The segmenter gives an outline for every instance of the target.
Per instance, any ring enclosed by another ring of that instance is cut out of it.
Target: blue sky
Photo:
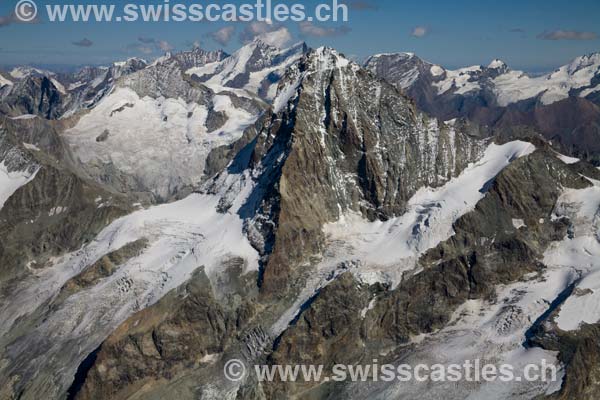
[[[476,0],[346,0],[350,6],[350,19],[348,23],[314,24],[303,28],[296,23],[284,24],[290,31],[296,41],[304,40],[311,46],[329,45],[350,56],[361,59],[371,54],[383,52],[411,51],[425,59],[449,67],[488,63],[495,57],[501,58],[512,67],[532,71],[546,71],[566,63],[576,56],[600,50],[600,1],[596,0]],[[244,23],[175,22],[163,23],[51,23],[42,19],[39,23],[27,24],[15,23],[11,15],[17,0],[1,0],[0,10],[0,64],[100,64],[133,56],[141,56],[150,59],[159,55],[165,49],[185,50],[191,48],[195,42],[208,49],[223,48],[230,53],[241,46],[239,35],[248,34],[249,26]],[[172,5],[178,1],[185,4],[214,2],[219,3],[240,1],[206,0],[171,0]],[[326,2],[331,0],[272,0],[276,1],[304,3],[310,9],[318,2]],[[112,0],[113,4],[121,5],[127,2],[148,3],[162,3],[162,0]],[[66,4],[64,0],[37,0],[38,8],[42,9],[45,4]],[[221,35],[221,45],[213,39],[218,30],[229,34]],[[76,2],[101,4],[109,1],[91,0]]]

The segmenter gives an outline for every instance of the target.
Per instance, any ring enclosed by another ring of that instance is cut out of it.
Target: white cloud
[[[428,34],[429,29],[423,26],[418,26],[414,28],[411,33],[411,36],[416,37],[423,37]]]
[[[328,27],[318,26],[308,21],[304,21],[299,24],[299,28],[301,33],[308,36],[321,37],[326,37],[343,35],[348,33],[352,30],[347,26],[335,27]]]
[[[149,47],[145,46],[138,46],[137,49],[140,52],[144,54],[151,54],[153,53],[153,49]]]
[[[276,26],[271,23],[265,22],[254,21],[246,25],[244,29],[240,35],[240,40],[243,42],[247,42],[251,41],[256,37],[263,34],[274,31],[280,28],[280,26]]]
[[[209,34],[210,37],[216,42],[223,46],[227,46],[231,40],[235,32],[235,28],[232,26],[227,26]]]
[[[562,30],[556,30],[552,31],[547,31],[542,33],[537,36],[538,39],[549,40],[594,40],[598,38],[598,35],[594,32],[584,31]]]
[[[159,49],[164,52],[172,51],[174,48],[170,43],[164,40],[159,40],[156,44],[158,48]]]
[[[292,40],[292,36],[288,29],[280,25],[276,25],[270,22],[253,22],[245,26],[244,30],[240,35],[240,40],[242,43],[246,43],[255,39],[258,38],[262,41],[270,45],[277,47],[281,47],[288,43]]]
[[[157,52],[157,51],[166,52],[172,51],[175,48],[170,43],[164,40],[158,40],[154,38],[150,37],[138,37],[138,43],[133,43],[126,46],[126,50],[132,52],[141,53],[147,55]]]

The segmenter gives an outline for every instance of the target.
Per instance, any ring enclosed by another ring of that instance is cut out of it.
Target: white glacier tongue
[[[559,200],[555,210],[556,218],[567,217],[572,223],[572,233],[562,241],[554,244],[546,251],[543,262],[551,268],[558,268],[576,270],[581,276],[571,295],[562,305],[556,320],[559,328],[566,331],[577,330],[582,323],[594,324],[600,321],[600,182],[593,180],[594,186],[589,188],[577,190],[571,189],[566,191]]]
[[[453,364],[463,365],[466,360],[480,360],[481,365],[492,364],[498,367],[505,364],[512,366],[514,374],[518,379],[508,383],[500,379],[488,382],[471,383],[439,382],[418,382],[414,381],[393,384],[381,392],[381,398],[394,398],[409,399],[414,398],[426,391],[430,399],[441,398],[450,391],[457,398],[473,400],[523,400],[535,398],[541,393],[551,394],[560,389],[565,374],[558,358],[558,352],[544,350],[538,347],[525,348],[522,344],[531,323],[541,317],[547,310],[549,302],[558,297],[573,278],[573,270],[563,269],[553,271],[542,278],[530,277],[523,281],[497,287],[496,301],[488,301],[481,299],[467,301],[456,310],[446,327],[434,333],[421,335],[413,339],[414,350],[410,351],[408,357],[403,357],[398,363],[414,365],[423,363],[448,365]],[[523,376],[524,367],[531,364],[536,365],[553,365],[557,367],[556,381],[549,380],[529,383]]]
[[[337,222],[325,226],[324,230],[332,242],[344,242],[351,248],[351,257],[361,261],[366,269],[358,271],[358,275],[364,277],[374,274],[378,276],[384,271],[397,284],[403,272],[414,267],[416,261],[421,254],[454,235],[452,225],[461,216],[474,209],[475,205],[485,196],[483,187],[515,159],[532,153],[536,148],[531,143],[515,141],[502,145],[491,144],[480,161],[470,165],[460,175],[439,188],[421,188],[408,202],[408,211],[401,216],[385,221],[370,222],[355,214],[346,215]]]
[[[34,271],[32,276],[21,284],[12,301],[2,306],[1,320],[2,332],[7,331],[18,317],[34,311],[40,304],[54,296],[66,282],[105,255],[139,239],[146,238],[150,245],[141,255],[130,260],[120,267],[114,275],[105,279],[98,285],[76,295],[65,303],[66,313],[72,315],[59,322],[78,324],[81,320],[71,317],[78,313],[100,313],[110,311],[110,315],[97,319],[110,318],[116,324],[138,309],[154,303],[170,290],[186,282],[197,268],[204,266],[207,276],[212,277],[223,260],[229,257],[240,257],[246,260],[246,272],[258,269],[258,254],[249,243],[243,232],[242,221],[235,212],[224,214],[216,212],[220,196],[193,194],[183,200],[138,211],[117,220],[104,229],[90,244],[77,251],[56,259],[52,267]],[[126,279],[131,282],[130,288],[124,293],[118,283]],[[85,323],[95,323],[93,318]],[[47,322],[52,324],[53,317]]]

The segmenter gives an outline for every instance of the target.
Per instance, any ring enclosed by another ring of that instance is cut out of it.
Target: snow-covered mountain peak
[[[437,96],[482,96],[484,103],[489,103],[492,98],[496,105],[503,107],[526,100],[539,101],[545,106],[571,97],[595,98],[600,90],[598,83],[600,75],[600,53],[594,53],[582,56],[546,75],[532,77],[522,71],[511,70],[505,62],[495,58],[487,67],[478,65],[451,70],[426,62],[416,56],[408,57],[403,53],[375,55],[367,60],[366,67],[379,76],[406,90],[428,91],[433,90],[430,94],[414,94],[415,97],[428,98],[432,95]],[[424,108],[428,109],[428,105],[420,105]]]
[[[42,76],[51,77],[57,75],[50,71],[28,66],[17,67],[13,68],[10,72],[10,76],[16,79],[24,79],[31,76]]]
[[[147,64],[147,61],[143,59],[136,57],[132,57],[127,59],[126,60],[113,62],[113,66],[121,68],[130,65],[134,64],[143,63]]]
[[[170,52],[166,52],[165,54],[155,59],[150,65],[151,66],[156,66],[156,65],[164,63],[171,60],[172,58],[172,53]]]
[[[257,95],[268,101],[272,100],[275,96],[278,82],[288,68],[299,61],[309,49],[303,41],[288,48],[281,49],[272,44],[272,40],[263,40],[271,36],[277,37],[276,32],[272,32],[268,35],[262,35],[244,46],[225,59],[199,67],[187,69],[186,73],[216,91],[220,91],[224,89],[243,89],[252,94]]]
[[[600,69],[600,53],[591,53],[586,55],[575,58],[568,66],[569,74],[574,74],[578,71],[582,69],[589,68],[598,72]]]
[[[497,59],[492,60],[488,66],[487,67],[488,69],[503,70],[505,71],[508,70],[508,66],[505,62],[501,60],[496,58]]]
[[[327,70],[337,68],[342,68],[354,63],[347,59],[343,54],[339,53],[334,49],[329,47],[322,46],[311,52],[308,56],[309,63],[311,63],[315,70]]]
[[[446,71],[442,68],[434,65],[421,59],[413,53],[407,52],[400,52],[396,53],[383,53],[370,57],[365,61],[364,66],[369,70],[379,76],[395,84],[403,89],[410,87],[421,77],[431,75],[435,77],[443,75]]]

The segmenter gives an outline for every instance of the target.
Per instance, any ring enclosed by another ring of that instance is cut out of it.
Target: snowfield
[[[568,268],[576,270],[581,277],[572,294],[562,305],[556,321],[560,329],[567,331],[577,330],[582,323],[587,323],[591,324],[600,321],[600,182],[593,180],[594,186],[586,189],[576,190],[567,190],[559,200],[555,212],[557,218],[568,217],[572,224],[572,233],[562,241],[554,244],[544,255],[544,263],[549,266],[557,268]]]
[[[457,94],[464,94],[472,91],[482,89],[477,81],[472,80],[472,74],[479,73],[481,72],[481,66],[473,66],[455,70],[446,70],[444,79],[432,84],[438,88],[438,94],[442,94],[454,88],[455,88]],[[436,70],[436,76],[442,75],[441,71]]]
[[[591,85],[592,80],[600,71],[600,53],[589,56],[577,57],[571,64],[562,67],[550,74],[532,78],[520,71],[510,71],[497,77],[493,82],[500,106],[504,106],[541,95],[542,104],[547,105],[568,98],[571,89],[579,89]],[[581,98],[599,89],[597,86],[595,89],[585,91],[580,94]]]
[[[140,97],[130,88],[118,88],[78,121],[76,126],[66,131],[64,136],[78,159],[83,163],[93,176],[102,176],[104,169],[114,167],[122,173],[133,177],[141,183],[143,189],[151,190],[159,196],[166,198],[177,189],[198,184],[203,176],[206,158],[210,151],[216,147],[231,143],[240,138],[245,128],[255,122],[257,116],[234,107],[229,97],[220,95],[214,97],[214,110],[225,112],[226,124],[210,133],[205,126],[209,111],[205,106],[194,103],[187,103],[181,99]]]
[[[413,343],[416,348],[395,363],[412,365],[423,364],[432,365],[438,363],[444,365],[456,364],[463,365],[466,360],[481,360],[482,365],[488,363],[498,366],[505,364],[513,366],[514,377],[520,377],[521,381],[504,382],[500,381],[474,383],[464,382],[408,382],[385,384],[376,391],[377,395],[369,398],[407,400],[417,398],[431,400],[442,398],[462,398],[472,400],[529,400],[541,394],[552,394],[560,389],[564,375],[564,371],[557,358],[557,353],[535,347],[529,348],[523,346],[527,329],[547,310],[548,306],[576,277],[575,271],[568,269],[556,269],[541,277],[532,277],[528,280],[497,288],[499,301],[469,300],[456,310],[450,323],[440,331],[415,337]],[[540,365],[544,364],[556,366],[556,380],[528,382],[523,378],[523,368],[528,364]],[[355,398],[361,398],[361,390],[369,391],[369,387],[357,383],[349,389],[356,392]]]
[[[1,73],[0,75],[0,87],[13,85],[13,82],[4,77]]]
[[[33,173],[29,173],[28,171],[17,171],[9,172],[3,160],[0,164],[0,210],[4,205],[4,204],[9,198],[13,194],[21,187],[25,185],[35,178],[37,170]]]

